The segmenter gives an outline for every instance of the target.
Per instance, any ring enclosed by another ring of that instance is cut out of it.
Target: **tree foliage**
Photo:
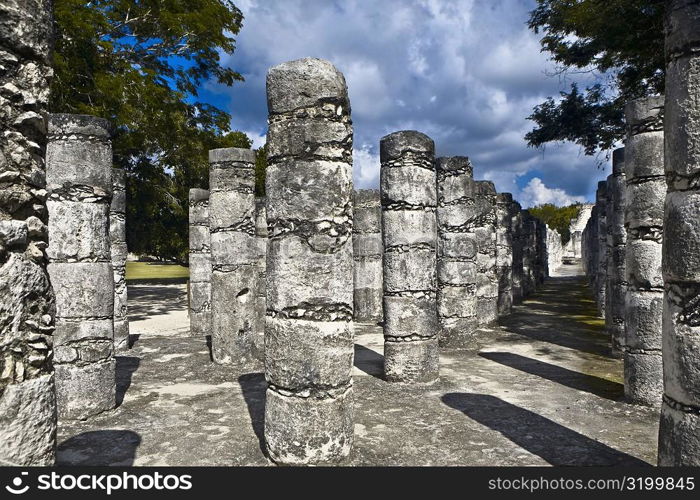
[[[198,99],[198,90],[202,84],[210,80],[229,86],[242,79],[241,74],[220,64],[220,53],[231,54],[235,48],[235,38],[242,26],[242,14],[230,0],[53,0],[56,34],[50,108],[52,112],[83,113],[108,118],[116,128],[113,140],[114,164],[127,170],[127,240],[130,251],[186,262],[188,243],[188,190],[192,187],[208,188],[208,150],[220,147],[251,147],[251,142],[243,133],[230,131],[230,116],[220,109]]]
[[[562,245],[566,245],[571,237],[569,229],[572,221],[579,216],[581,209],[581,204],[574,204],[562,207],[549,203],[536,206],[527,210],[533,215],[547,224],[550,228],[555,230],[560,234],[562,241]]]
[[[582,90],[574,82],[568,91],[561,92],[560,99],[549,98],[543,103],[535,107],[530,118],[537,126],[525,136],[530,146],[539,147],[551,141],[571,141],[580,145],[588,155],[611,148],[615,142],[624,136],[623,104],[634,98],[663,93],[664,89],[663,15],[664,11],[664,0],[537,0],[537,8],[531,12],[528,25],[534,32],[543,34],[541,41],[542,50],[549,53],[560,69],[560,73],[583,72],[599,72],[599,82]]]

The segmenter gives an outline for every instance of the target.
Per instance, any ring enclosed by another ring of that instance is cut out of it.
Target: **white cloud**
[[[531,207],[547,203],[550,203],[559,206],[565,206],[580,202],[584,202],[585,198],[581,196],[571,196],[562,189],[547,187],[540,178],[534,177],[529,182],[521,191],[518,197],[519,201],[524,208]]]
[[[383,0],[377,3],[364,0],[248,0],[236,2],[245,16],[243,29],[237,37],[237,51],[222,62],[245,74],[246,82],[218,90],[230,96],[233,128],[255,132],[256,145],[263,141],[266,124],[265,74],[268,68],[284,61],[309,56],[326,58],[346,74],[352,106],[355,137],[355,179],[358,187],[378,187],[378,141],[386,133],[409,128],[419,130],[434,138],[438,155],[468,155],[473,161],[476,179],[492,179],[500,191],[508,191],[517,196],[535,196],[538,186],[523,186],[522,179],[537,177],[547,190],[578,198],[592,197],[597,181],[607,175],[596,167],[596,160],[580,154],[579,148],[572,144],[548,146],[546,153],[526,147],[523,135],[534,126],[526,119],[534,106],[570,83],[544,75],[555,67],[540,50],[539,37],[525,27],[529,11],[535,8],[535,0]]]

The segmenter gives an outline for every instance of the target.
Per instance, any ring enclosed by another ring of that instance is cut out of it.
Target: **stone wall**
[[[0,4],[0,146],[0,465],[27,466],[52,465],[55,457],[56,437],[56,406],[52,358],[55,300],[46,270],[45,249],[48,241],[45,181],[46,116],[50,77],[50,40],[52,32],[51,2],[47,0],[3,0]]]
[[[84,419],[114,408],[116,395],[114,347],[114,306],[115,288],[111,257],[111,245],[109,233],[109,216],[112,197],[112,156],[109,124],[106,120],[85,115],[53,114],[49,120],[46,165],[46,185],[49,196],[47,203],[49,218],[48,272],[56,295],[56,328],[54,338],[54,360],[59,418]]]

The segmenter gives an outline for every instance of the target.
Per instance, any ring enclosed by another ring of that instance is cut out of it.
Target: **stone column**
[[[496,270],[498,286],[498,297],[497,306],[498,316],[505,316],[511,314],[513,303],[513,290],[512,286],[513,280],[513,245],[514,241],[513,236],[512,206],[513,200],[511,193],[498,193],[496,201]]]
[[[549,273],[547,253],[547,225],[540,219],[536,217],[536,287],[539,288],[544,282]]]
[[[437,293],[437,306],[439,326],[439,345],[450,347],[475,347],[475,331],[478,325],[477,317],[476,274],[477,242],[474,230],[474,212],[475,184],[472,178],[473,168],[467,157],[456,156],[436,158],[437,184],[437,224],[438,238],[437,271],[438,288]]]
[[[477,254],[477,317],[479,325],[487,325],[496,321],[498,317],[498,283],[496,271],[496,191],[493,183],[489,181],[475,181],[475,197],[476,207],[479,214],[475,224],[474,231],[476,235],[478,253]]]
[[[115,289],[109,235],[109,216],[112,193],[112,155],[109,123],[103,119],[85,115],[55,114],[49,118],[46,180],[49,197],[47,204],[49,219],[48,271],[56,296],[56,329],[54,339],[54,361],[59,418],[84,419],[115,408],[114,309]]]
[[[255,310],[258,275],[255,217],[254,174],[255,154],[253,150],[240,148],[222,148],[209,151],[210,173],[209,217],[210,227],[212,275],[211,280],[212,355],[214,362],[221,364],[245,364],[255,357]]]
[[[514,200],[509,207],[513,231],[513,255],[512,278],[512,289],[513,303],[517,304],[522,302],[523,296],[523,247],[524,243],[523,224],[523,220],[521,212],[521,205]]]
[[[189,301],[190,331],[191,336],[206,336],[212,334],[211,297],[211,282],[212,272],[211,249],[211,239],[209,225],[209,200],[210,194],[208,190],[193,188],[189,190]]]
[[[661,267],[662,251],[664,202],[666,191],[664,172],[663,97],[652,97],[632,101],[626,105],[627,136],[624,161],[626,181],[625,224],[627,235],[625,267],[628,285],[625,307],[625,350],[624,354],[625,394],[630,402],[651,405],[660,405],[662,395],[662,368],[661,345],[663,290],[664,284]]]
[[[269,115],[268,164],[266,185],[269,237],[267,267],[267,314],[265,328],[265,372],[268,383],[265,411],[265,439],[269,455],[275,462],[289,464],[312,464],[338,462],[349,455],[353,440],[352,374],[354,344],[353,330],[352,171],[352,125],[345,78],[332,64],[323,60],[307,58],[281,64],[270,69],[267,75],[267,95]]]
[[[557,231],[546,226],[547,243],[546,245],[547,265],[548,271],[550,274],[556,271],[562,264],[564,249],[561,243],[561,236]]]
[[[259,359],[264,359],[264,335],[266,308],[266,267],[268,233],[267,224],[266,201],[264,197],[256,199],[256,214],[255,223],[256,245],[257,252],[256,259],[258,270],[258,276],[257,289],[255,301],[255,315],[256,325],[254,329],[255,335],[254,340],[255,350]]]
[[[665,168],[668,187],[664,220],[663,265],[665,292],[663,319],[663,350],[664,392],[659,435],[659,466],[700,466],[700,315],[698,306],[700,294],[700,105],[699,99],[700,79],[700,3],[689,0],[673,0],[666,3],[666,62]]]
[[[619,148],[613,151],[613,159],[612,174],[607,178],[608,194],[608,200],[606,217],[607,223],[607,243],[608,251],[605,318],[607,331],[611,338],[611,344],[613,356],[622,358],[625,339],[625,300],[627,289],[627,284],[625,272],[625,246],[626,242],[625,217],[625,196],[626,182],[624,170],[624,148]]]
[[[439,370],[437,304],[436,247],[437,241],[436,210],[437,204],[434,142],[427,136],[417,131],[399,131],[383,137],[380,142],[380,180],[382,211],[382,231],[384,247],[384,334],[385,378],[392,382],[432,382],[438,378]]]
[[[599,181],[596,193],[596,204],[598,207],[598,214],[597,221],[598,225],[596,233],[598,239],[597,244],[595,270],[595,293],[599,312],[601,316],[605,317],[605,295],[607,276],[607,264],[608,260],[607,251],[607,222],[606,218],[607,208],[607,185],[606,181]]]
[[[112,198],[109,217],[110,245],[111,259],[113,271],[115,292],[114,301],[114,344],[115,350],[123,350],[129,348],[129,327],[127,303],[126,262],[128,253],[126,239],[126,176],[124,170],[112,168]]]
[[[4,0],[0,5],[0,140],[0,466],[44,466],[53,464],[56,444],[56,407],[54,377],[51,358],[55,308],[55,298],[47,275],[44,251],[47,242],[45,177],[46,113],[49,92],[50,64],[50,39],[52,31],[51,4],[48,0]]]
[[[521,213],[523,223],[522,228],[522,250],[523,254],[522,263],[523,274],[522,283],[522,289],[523,297],[527,297],[533,293],[535,289],[535,271],[536,225],[535,218],[530,214],[528,210],[523,210]]]
[[[354,195],[353,251],[354,259],[354,321],[377,323],[383,321],[383,313],[382,302],[383,292],[381,210],[379,190],[357,190]]]

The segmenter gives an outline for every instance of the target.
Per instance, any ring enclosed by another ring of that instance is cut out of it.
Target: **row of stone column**
[[[624,154],[620,149],[613,155],[613,173],[599,189],[607,197],[599,196],[589,224],[584,232],[582,249],[586,270],[600,299],[600,279],[594,265],[607,252],[605,313],[614,352],[622,352],[624,357],[625,393],[630,401],[661,407],[659,438],[659,465],[700,465],[700,354],[698,300],[700,289],[700,157],[697,150],[700,133],[700,107],[697,101],[697,90],[700,86],[700,4],[691,0],[669,0],[666,4],[666,95],[635,100],[626,105],[627,136]],[[604,201],[607,227],[607,247],[602,246],[599,236]],[[620,226],[620,208],[624,206],[624,231]],[[621,304],[621,288],[625,290],[624,308]],[[623,246],[625,258],[620,257]]]

